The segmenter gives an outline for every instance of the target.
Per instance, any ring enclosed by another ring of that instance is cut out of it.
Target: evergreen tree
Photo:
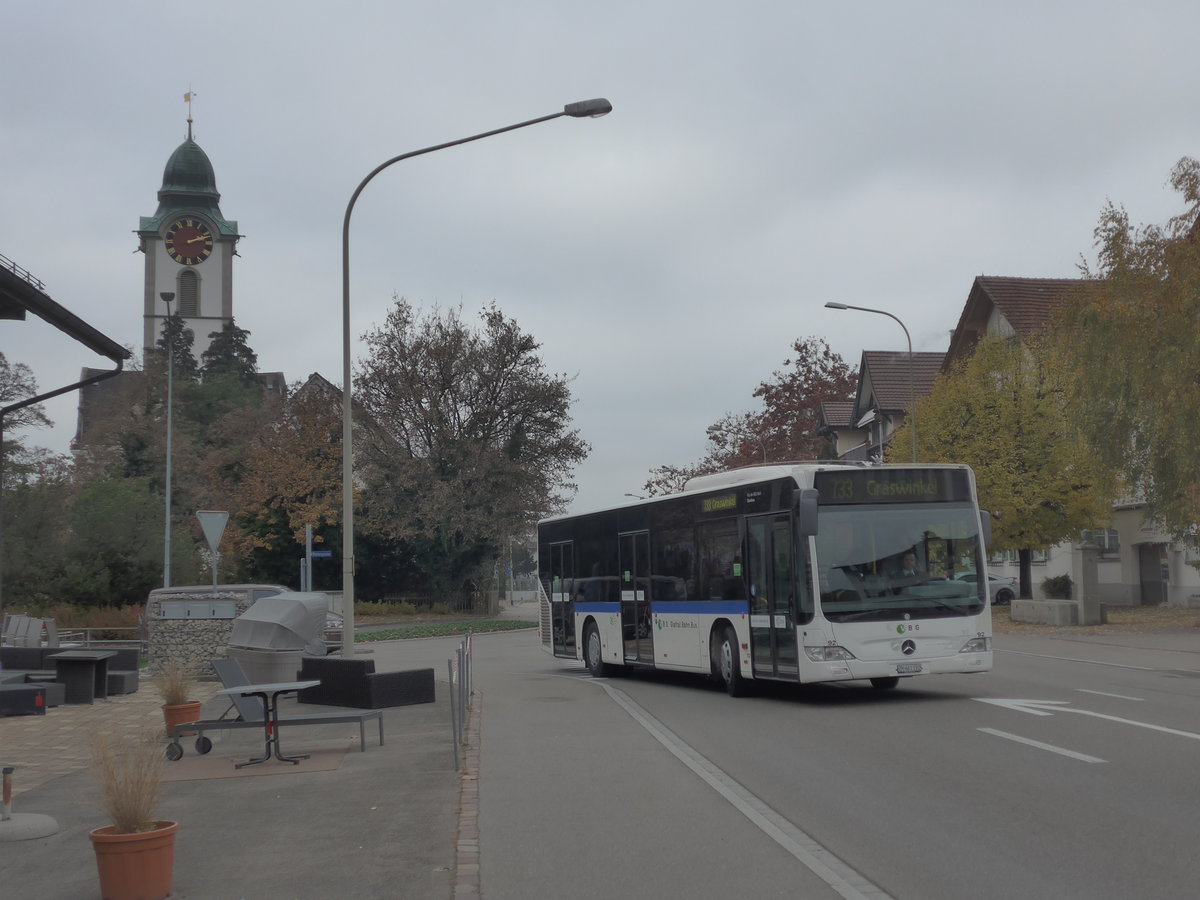
[[[205,381],[222,376],[232,376],[243,382],[253,382],[257,373],[257,356],[247,343],[251,332],[240,328],[231,321],[224,324],[221,331],[210,333],[211,344],[202,354],[201,376]]]
[[[165,359],[169,347],[171,351],[172,379],[179,379],[182,384],[196,380],[198,368],[194,353],[194,332],[185,326],[185,320],[178,316],[172,315],[165,320],[159,339],[156,343],[156,349]]]

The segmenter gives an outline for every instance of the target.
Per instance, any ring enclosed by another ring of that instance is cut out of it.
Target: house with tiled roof
[[[1049,324],[1053,311],[1069,294],[1078,289],[1082,282],[1076,279],[1049,279],[984,276],[975,277],[945,358],[945,368],[970,355],[984,335],[1027,337]]]
[[[834,458],[842,458],[853,449],[864,444],[867,437],[867,430],[854,427],[853,413],[855,405],[853,401],[828,401],[820,404],[818,411],[818,424],[817,433],[830,443],[826,456]]]
[[[851,409],[850,426],[861,434],[861,441],[838,456],[852,460],[880,460],[891,435],[903,422],[912,399],[929,393],[934,380],[941,370],[945,354],[926,352],[917,353],[882,351],[864,351],[860,363],[857,392]],[[846,444],[844,437],[839,443]]]

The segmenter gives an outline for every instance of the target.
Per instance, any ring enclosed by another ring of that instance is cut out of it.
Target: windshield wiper
[[[967,609],[962,606],[953,605],[936,598],[921,598],[926,601],[935,604],[939,607],[956,613],[963,616],[966,616],[971,614]]]
[[[899,611],[893,608],[877,607],[877,608],[841,613],[826,611],[826,617],[835,622],[843,622],[856,621],[871,618],[887,619],[900,617]]]

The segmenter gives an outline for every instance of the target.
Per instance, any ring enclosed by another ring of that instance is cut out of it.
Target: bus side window
[[[701,598],[708,600],[740,600],[745,598],[743,568],[740,553],[740,538],[736,518],[701,523],[697,529],[697,540],[702,581]]]

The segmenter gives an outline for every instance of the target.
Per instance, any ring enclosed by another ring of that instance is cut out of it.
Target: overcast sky
[[[1161,221],[1183,208],[1165,182],[1179,157],[1200,154],[1195,47],[1200,8],[1193,2],[913,2],[529,2],[209,2],[201,4],[44,2],[0,5],[0,252],[44,281],[51,297],[116,341],[141,351],[144,256],[136,252],[139,217],[155,213],[164,164],[186,135],[184,92],[194,90],[194,136],[214,165],[223,213],[243,234],[234,271],[234,313],[266,371],[341,381],[341,223],[350,192],[371,169],[392,156],[558,111],[566,102],[606,96],[615,110],[602,119],[561,119],[400,163],[375,179],[357,203],[350,239],[354,338],[383,321],[394,293],[426,305],[463,305],[469,317],[491,300],[540,341],[547,368],[574,377],[574,424],[594,449],[579,471],[576,510],[611,505],[640,488],[654,465],[692,462],[705,451],[705,428],[725,413],[753,410],[752,390],[787,358],[792,340],[816,334],[855,367],[863,350],[904,350],[904,333],[885,316],[824,310],[827,299],[886,309],[905,321],[918,351],[944,351],[975,275],[1072,278],[1106,199],[1124,205],[1136,222]],[[0,351],[33,368],[43,391],[75,381],[81,367],[108,365],[37,320],[0,322]],[[31,443],[64,452],[73,433],[77,398],[72,395],[47,405],[57,427],[30,434]]]

